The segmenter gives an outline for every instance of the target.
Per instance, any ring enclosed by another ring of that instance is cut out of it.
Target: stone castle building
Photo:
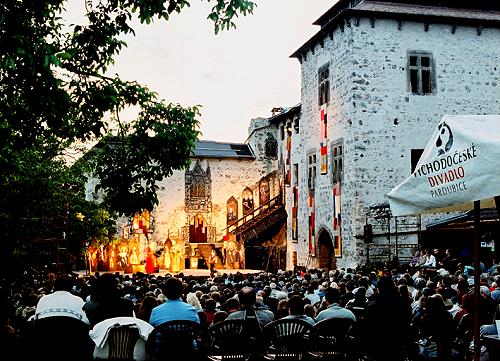
[[[366,260],[370,249],[363,241],[373,233],[373,244],[392,242],[415,244],[423,221],[418,217],[391,218],[385,194],[410,174],[436,125],[444,114],[498,114],[500,110],[500,4],[491,2],[429,1],[364,1],[340,0],[313,24],[321,26],[319,31],[292,54],[301,64],[301,103],[270,119],[270,123],[279,127],[279,151],[284,169],[286,189],[288,268],[296,262],[300,265],[350,267]]]
[[[386,258],[408,256],[419,242],[420,232],[427,222],[424,217],[391,217],[385,195],[411,173],[436,125],[444,114],[500,114],[500,5],[490,1],[414,0],[372,1],[339,0],[313,24],[320,26],[318,32],[292,54],[301,64],[301,102],[290,108],[274,108],[272,117],[252,120],[247,141],[243,144],[198,141],[191,168],[175,173],[160,183],[159,204],[152,214],[154,222],[149,230],[154,241],[163,246],[166,241],[185,247],[184,256],[197,249],[206,258],[207,246],[225,250],[227,242],[234,242],[241,252],[240,267],[263,269],[291,268],[298,266],[335,268],[354,266],[381,255]]]

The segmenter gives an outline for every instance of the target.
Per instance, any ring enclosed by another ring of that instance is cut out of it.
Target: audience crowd
[[[26,335],[31,323],[63,313],[87,325],[96,349],[102,346],[102,332],[96,329],[109,319],[122,319],[128,322],[134,317],[145,336],[155,327],[172,320],[190,320],[200,324],[202,330],[208,330],[212,325],[227,319],[245,319],[249,314],[257,320],[260,328],[277,319],[300,319],[314,325],[322,320],[333,318],[349,319],[353,321],[351,332],[357,348],[370,360],[415,360],[436,359],[437,349],[444,348],[447,359],[462,360],[470,359],[474,319],[479,318],[481,335],[497,334],[495,320],[500,320],[500,265],[486,269],[482,266],[479,309],[475,310],[473,267],[445,256],[439,259],[427,251],[417,255],[408,265],[395,267],[387,264],[377,268],[361,267],[332,270],[298,268],[292,271],[263,272],[251,275],[218,273],[214,278],[190,277],[182,275],[159,275],[108,273],[85,276],[73,274],[38,273],[29,269],[14,279],[3,278],[0,285],[1,343],[18,354],[30,348],[26,343]],[[488,359],[488,351],[482,348],[482,360]],[[99,357],[99,350],[94,352],[94,357]],[[139,360],[148,355],[138,355]]]

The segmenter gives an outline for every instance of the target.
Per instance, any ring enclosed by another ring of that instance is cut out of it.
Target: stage
[[[166,270],[162,270],[157,273],[152,273],[152,275],[159,276],[166,276],[167,274],[176,275],[181,273],[185,276],[198,277],[210,277],[210,271],[207,269],[184,269],[178,273],[167,272]],[[233,274],[240,273],[246,276],[258,274],[265,271],[260,270],[246,269],[216,269],[215,276],[219,276],[225,274]],[[122,271],[99,271],[100,274],[107,273],[118,273],[124,275],[132,275],[132,273],[126,273]],[[89,271],[83,270],[74,272],[82,276],[89,275]],[[91,273],[94,274],[95,272]]]

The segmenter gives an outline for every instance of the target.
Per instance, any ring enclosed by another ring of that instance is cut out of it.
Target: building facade
[[[269,119],[278,129],[278,146],[285,179],[287,220],[287,266],[345,267],[356,266],[366,260],[369,247],[364,243],[373,232],[373,243],[386,243],[396,227],[396,242],[415,245],[418,240],[416,231],[401,231],[405,228],[420,227],[422,220],[412,217],[391,219],[385,194],[410,174],[437,123],[444,114],[498,114],[500,110],[500,7],[490,2],[469,5],[477,8],[464,10],[451,1],[434,2],[400,1],[345,1],[341,0],[315,22],[321,29],[292,55],[301,63],[301,104]],[[390,230],[375,232],[366,224],[383,223]]]

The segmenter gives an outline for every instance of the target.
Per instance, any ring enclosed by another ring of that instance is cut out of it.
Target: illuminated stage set
[[[233,236],[225,236],[222,243],[185,243],[177,237],[168,237],[162,241],[153,241],[149,211],[144,211],[133,218],[131,227],[124,227],[123,238],[104,245],[93,244],[86,248],[86,271],[90,273],[108,271],[112,272],[119,271],[126,273],[142,272],[147,273],[181,273],[201,276],[210,274],[210,263],[213,263],[215,270],[223,270],[228,274],[244,268],[244,248],[240,246]],[[246,273],[254,273],[259,271],[245,270]]]
[[[211,267],[216,270],[277,269],[286,267],[286,213],[283,200],[283,187],[281,174],[277,169],[277,154],[265,155],[264,150],[276,150],[276,141],[265,127],[261,129],[256,122],[250,144],[238,144],[203,141],[197,141],[191,165],[184,170],[175,172],[158,183],[158,204],[152,212],[145,211],[138,213],[131,219],[117,221],[118,237],[111,241],[90,243],[85,252],[87,272],[119,271],[128,273],[139,272],[153,273],[160,272],[178,273],[187,270],[208,271]],[[262,153],[254,154],[254,149]]]

